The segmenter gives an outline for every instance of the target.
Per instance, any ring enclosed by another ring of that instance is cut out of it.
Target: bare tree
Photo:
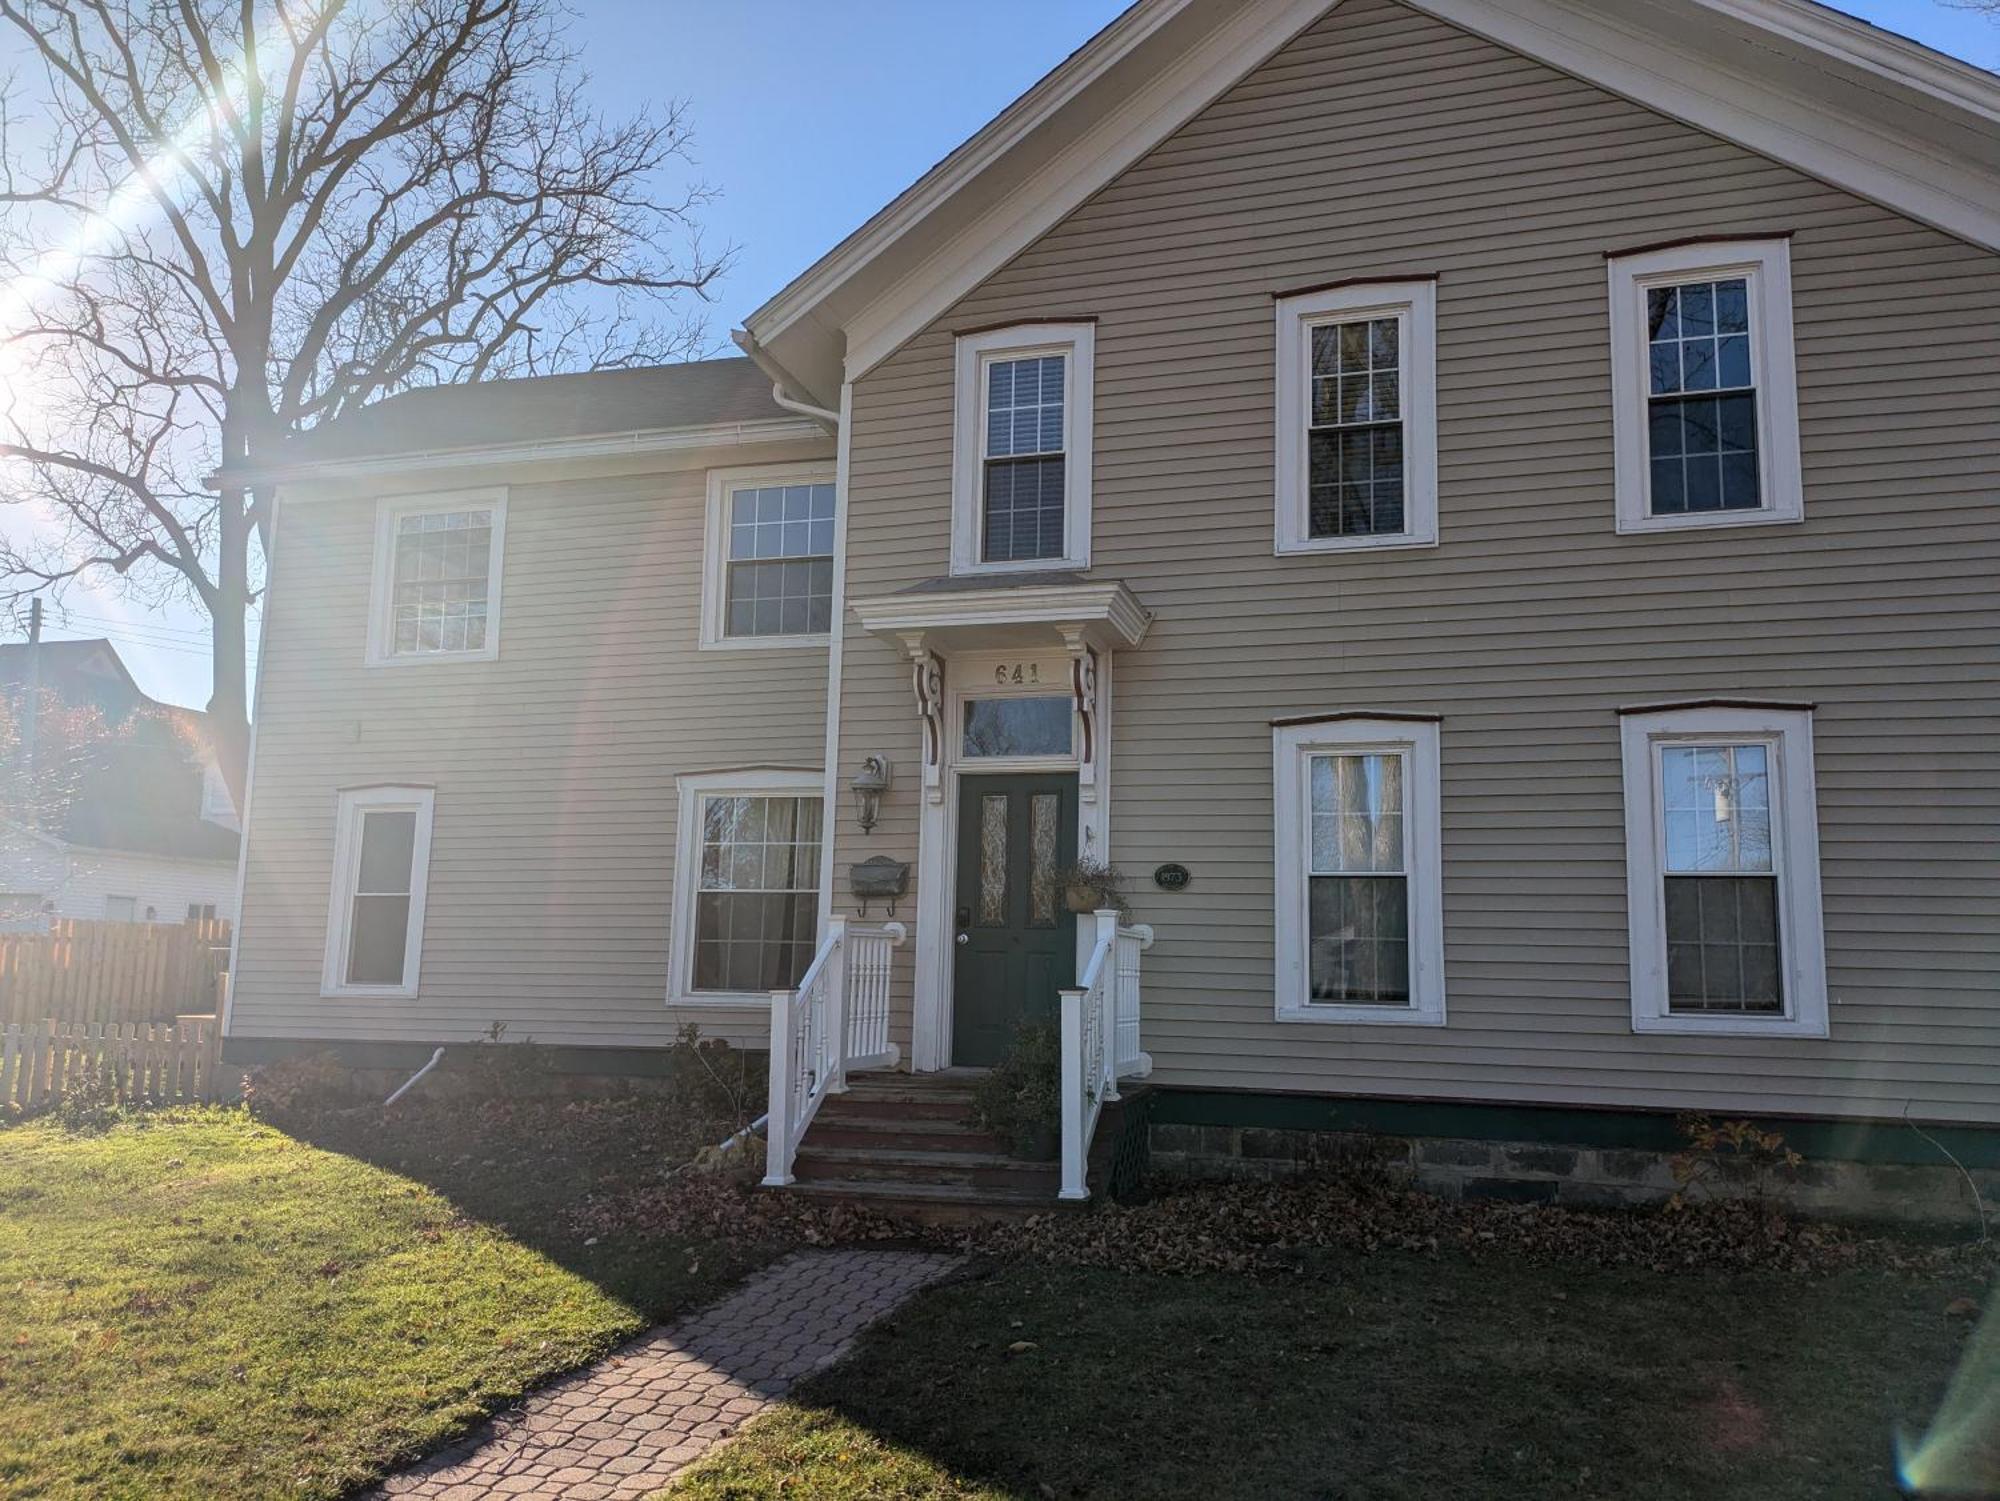
[[[11,29],[40,68],[40,88],[0,96],[0,499],[37,512],[34,540],[0,540],[0,599],[111,577],[140,598],[191,597],[213,622],[214,716],[230,778],[239,782],[247,745],[245,618],[258,599],[272,509],[257,474],[285,439],[402,387],[683,358],[702,344],[697,310],[728,256],[705,253],[695,215],[710,193],[700,184],[661,188],[666,167],[690,161],[684,106],[610,122],[591,109],[559,0],[0,0],[0,36]]]

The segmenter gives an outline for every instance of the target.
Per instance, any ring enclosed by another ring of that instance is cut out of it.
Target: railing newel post
[[[1086,990],[1066,987],[1060,991],[1061,1073],[1061,1184],[1058,1198],[1068,1201],[1087,1200],[1084,1085],[1085,1047],[1084,1043]]]
[[[780,1187],[792,1184],[792,1110],[795,1082],[792,1077],[794,1061],[793,1015],[796,992],[781,990],[772,992],[771,1050],[768,1091],[767,1144],[767,1167],[763,1186]]]
[[[825,941],[831,956],[827,971],[820,981],[827,987],[823,1020],[829,1064],[825,1086],[828,1093],[847,1092],[846,1073],[848,1059],[851,1055],[848,1033],[848,980],[853,954],[847,940],[847,917],[839,915],[829,916]]]

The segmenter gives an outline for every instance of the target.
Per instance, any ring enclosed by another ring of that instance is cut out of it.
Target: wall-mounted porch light
[[[880,755],[870,755],[864,759],[860,771],[850,784],[854,797],[858,824],[864,833],[871,831],[877,821],[882,797],[892,784],[893,768],[889,759]]]

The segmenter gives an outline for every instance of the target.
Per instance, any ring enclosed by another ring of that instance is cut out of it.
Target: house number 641
[[[1010,664],[999,664],[994,670],[994,681],[996,685],[1009,685],[1038,684],[1040,680],[1038,663],[1016,663]]]

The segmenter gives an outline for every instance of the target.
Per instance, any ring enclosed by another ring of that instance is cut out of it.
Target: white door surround
[[[919,591],[853,602],[864,629],[892,641],[908,662],[923,737],[915,917],[916,939],[911,1065],[918,1072],[946,1068],[951,1056],[951,1012],[958,800],[960,777],[985,773],[1074,770],[1078,777],[1078,854],[1108,861],[1110,845],[1110,738],[1114,650],[1140,643],[1152,620],[1122,583],[1079,583],[1066,576],[1061,582],[977,590]],[[965,704],[974,699],[1060,695],[1071,698],[1072,744],[1068,755],[967,757],[964,746]]]

